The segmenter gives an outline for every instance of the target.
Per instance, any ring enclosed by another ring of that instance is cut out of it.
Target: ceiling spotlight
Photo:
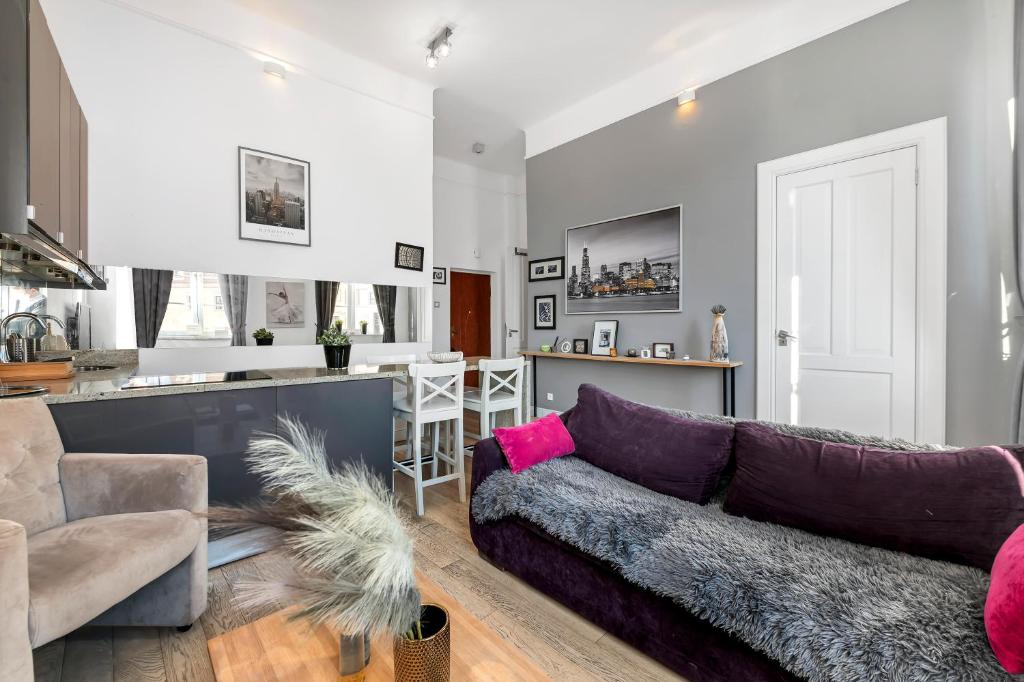
[[[265,61],[263,70],[267,74],[284,79],[286,76],[286,69],[283,64],[271,61]]]
[[[478,154],[483,154],[486,149],[486,144],[479,142],[475,142],[472,146],[473,153]]]
[[[428,47],[429,52],[426,59],[427,67],[433,69],[438,65],[439,58],[443,58],[449,56],[451,52],[451,37],[453,32],[450,27],[446,26],[429,42]]]

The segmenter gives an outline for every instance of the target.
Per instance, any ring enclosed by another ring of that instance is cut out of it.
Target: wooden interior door
[[[465,356],[491,356],[491,336],[490,332],[491,314],[490,275],[455,272],[450,272],[451,315],[450,334],[450,342],[452,351],[462,351]],[[465,386],[478,387],[478,372],[466,372]]]

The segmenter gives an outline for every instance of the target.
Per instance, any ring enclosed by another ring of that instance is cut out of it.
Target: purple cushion
[[[731,455],[734,428],[729,424],[718,424],[680,418],[660,410],[628,401],[589,384],[582,384],[578,391],[578,402],[568,420],[568,429],[575,443],[577,456],[602,469],[658,492],[701,504],[706,503],[716,488],[719,478]]]
[[[796,527],[818,534],[838,537],[865,544],[970,565],[989,570],[1002,543],[1024,520],[1024,473],[1017,458],[1004,448],[990,446],[943,452],[903,452],[824,442],[781,434],[756,423],[737,423],[735,439],[736,473],[726,495],[725,511],[748,518]]]

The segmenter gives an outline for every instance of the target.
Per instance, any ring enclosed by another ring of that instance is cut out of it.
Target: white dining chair
[[[454,480],[458,481],[460,502],[466,502],[466,491],[464,471],[463,432],[464,375],[466,362],[431,364],[409,364],[409,394],[394,401],[394,418],[407,424],[407,459],[393,462],[394,469],[414,479],[416,511],[418,517],[424,514],[423,492],[425,487]],[[439,424],[450,421],[454,423],[455,446],[446,453],[439,448]],[[430,448],[431,478],[424,481],[422,473],[423,460],[422,443],[424,429],[433,425]],[[438,476],[438,460],[447,462],[450,473]]]
[[[480,414],[480,434],[470,434],[483,439],[490,437],[492,430],[495,426],[497,413],[509,410],[513,410],[513,421],[515,425],[522,425],[522,401],[523,379],[525,362],[522,356],[512,359],[483,359],[479,360],[480,388],[466,390],[464,396],[464,408]]]

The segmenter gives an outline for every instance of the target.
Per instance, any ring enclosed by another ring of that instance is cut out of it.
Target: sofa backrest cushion
[[[859,543],[989,569],[1002,543],[1024,520],[1024,473],[1019,460],[1004,448],[992,446],[937,452],[900,452],[868,447],[826,442],[782,434],[757,423],[737,423],[735,441],[735,474],[726,494],[725,511],[736,515],[799,528],[818,534],[839,537]]]
[[[732,425],[704,422],[676,417],[656,408],[645,406],[623,399],[590,384],[582,384],[578,391],[578,402],[568,420],[568,428],[576,447],[575,455],[602,469],[661,493],[701,504],[709,500],[731,455],[734,429]]]
[[[23,525],[29,535],[66,523],[65,506],[59,479],[58,461],[64,453],[59,433],[47,407],[41,400],[21,398],[0,401],[0,517]]]

